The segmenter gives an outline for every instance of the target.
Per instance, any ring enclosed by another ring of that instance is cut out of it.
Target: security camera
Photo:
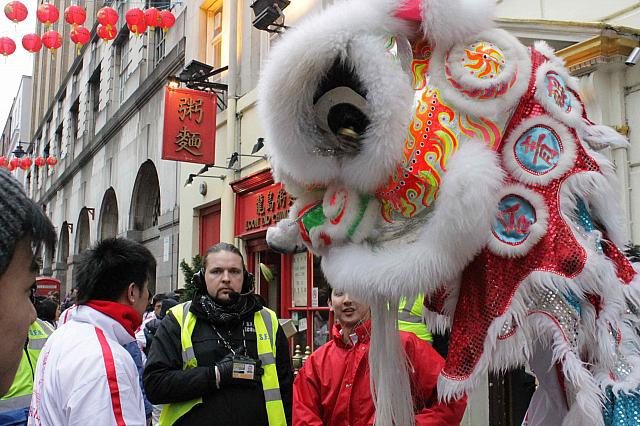
[[[637,64],[640,60],[640,47],[635,47],[629,55],[625,61],[626,66],[633,66]]]

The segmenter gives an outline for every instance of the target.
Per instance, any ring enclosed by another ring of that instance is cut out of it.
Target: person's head
[[[156,316],[157,316],[158,319],[163,319],[166,315],[169,309],[179,304],[179,302],[171,298],[167,298],[159,302],[160,304],[160,308]]]
[[[4,395],[12,383],[21,358],[22,348],[27,337],[29,325],[36,320],[36,311],[30,299],[31,288],[35,282],[36,274],[39,268],[35,256],[43,243],[53,250],[56,239],[54,227],[39,206],[27,197],[20,183],[5,169],[0,169],[0,327],[3,331],[3,343],[0,347],[0,396]]]
[[[35,308],[36,306],[37,317],[44,321],[53,322],[57,321],[57,317],[59,317],[59,306],[55,301],[50,298],[46,297],[40,297],[36,299]]]
[[[328,300],[328,305],[330,309],[334,314],[335,320],[339,322],[342,328],[350,330],[369,319],[370,317],[370,306],[363,302],[352,298],[349,294],[339,290],[333,289]]]
[[[152,297],[152,299],[153,311],[157,319],[158,317],[159,319],[160,310],[161,312],[162,302],[167,299],[167,296],[163,293],[159,293]]]
[[[216,301],[223,304],[233,303],[236,299],[232,293],[241,293],[250,289],[243,289],[243,285],[245,273],[244,259],[238,248],[231,244],[227,243],[218,243],[207,250],[204,257],[203,265],[205,285],[207,293]]]
[[[101,241],[81,255],[76,276],[77,288],[77,304],[83,304],[90,300],[97,300],[112,301],[133,307],[141,316],[148,303],[148,284],[149,278],[156,267],[156,260],[148,249],[141,244],[124,238],[109,238]]]

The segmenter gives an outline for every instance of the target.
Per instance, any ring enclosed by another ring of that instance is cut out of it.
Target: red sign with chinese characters
[[[162,159],[207,164],[214,163],[215,145],[217,99],[215,94],[188,89],[166,87],[165,102],[164,125]]]
[[[290,202],[290,198],[282,184],[273,184],[254,191],[244,193],[238,196],[236,205],[235,228],[235,237],[241,237],[261,231],[265,230],[269,227],[274,225],[282,219],[288,217]]]

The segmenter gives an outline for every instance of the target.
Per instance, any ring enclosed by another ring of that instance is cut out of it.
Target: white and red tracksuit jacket
[[[122,346],[135,340],[117,321],[87,306],[79,306],[72,319],[52,334],[43,349],[38,361],[34,382],[34,390],[29,415],[28,425],[33,426],[124,426],[146,426],[145,410],[136,366],[131,356]]]

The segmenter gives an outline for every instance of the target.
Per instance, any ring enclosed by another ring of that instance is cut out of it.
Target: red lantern
[[[5,57],[14,53],[16,49],[16,45],[15,43],[11,38],[7,37],[0,37],[0,54],[4,55]]]
[[[60,34],[56,31],[51,31],[45,32],[42,36],[42,41],[43,45],[47,48],[53,53],[54,53],[56,49],[60,48],[62,44],[62,38]]]
[[[25,20],[28,14],[28,11],[25,5],[19,1],[11,1],[4,7],[4,12],[8,19],[9,19],[15,23],[21,22]]]
[[[34,160],[34,162],[35,166],[39,168],[44,166],[45,164],[46,166],[46,161],[43,157],[39,156]]]
[[[162,24],[160,25],[164,32],[167,32],[175,23],[176,19],[172,12],[168,10],[163,10],[159,12],[159,14]]]
[[[86,28],[82,26],[77,26],[71,30],[70,35],[70,39],[75,43],[76,47],[77,54],[79,54],[82,47],[88,43],[90,39],[90,31]]]
[[[19,159],[14,157],[9,162],[8,169],[11,171],[15,170],[19,165],[20,164],[20,160]]]
[[[47,27],[51,25],[57,21],[59,17],[59,12],[57,8],[53,4],[47,3],[42,3],[37,9],[36,15],[38,20]]]
[[[22,45],[24,49],[32,53],[35,53],[41,50],[42,42],[40,38],[37,34],[28,34],[22,37]]]
[[[80,6],[76,5],[72,5],[67,7],[64,13],[64,17],[66,22],[74,27],[74,28],[78,26],[83,25],[86,20],[86,11]]]
[[[145,14],[140,8],[134,8],[127,11],[125,17],[129,30],[137,36],[139,36],[145,32],[147,25],[145,19]]]
[[[97,33],[99,37],[106,41],[108,41],[112,40],[116,37],[117,33],[117,31],[115,27],[111,26],[105,26],[101,24],[99,24],[97,28]]]
[[[26,171],[27,170],[31,167],[32,163],[32,161],[29,157],[25,157],[19,162],[19,166],[21,169]]]
[[[0,168],[6,168],[8,165],[8,161],[7,157],[4,156],[0,156]]]
[[[159,13],[159,10],[153,7],[144,10],[145,22],[147,26],[153,29],[155,27],[162,27],[162,20]]]
[[[117,11],[113,8],[109,7],[103,7],[98,11],[97,16],[97,21],[104,26],[116,26],[118,19],[118,15]]]
[[[46,160],[46,162],[49,166],[53,167],[54,166],[58,163],[58,159],[57,158],[53,156],[49,156]]]

